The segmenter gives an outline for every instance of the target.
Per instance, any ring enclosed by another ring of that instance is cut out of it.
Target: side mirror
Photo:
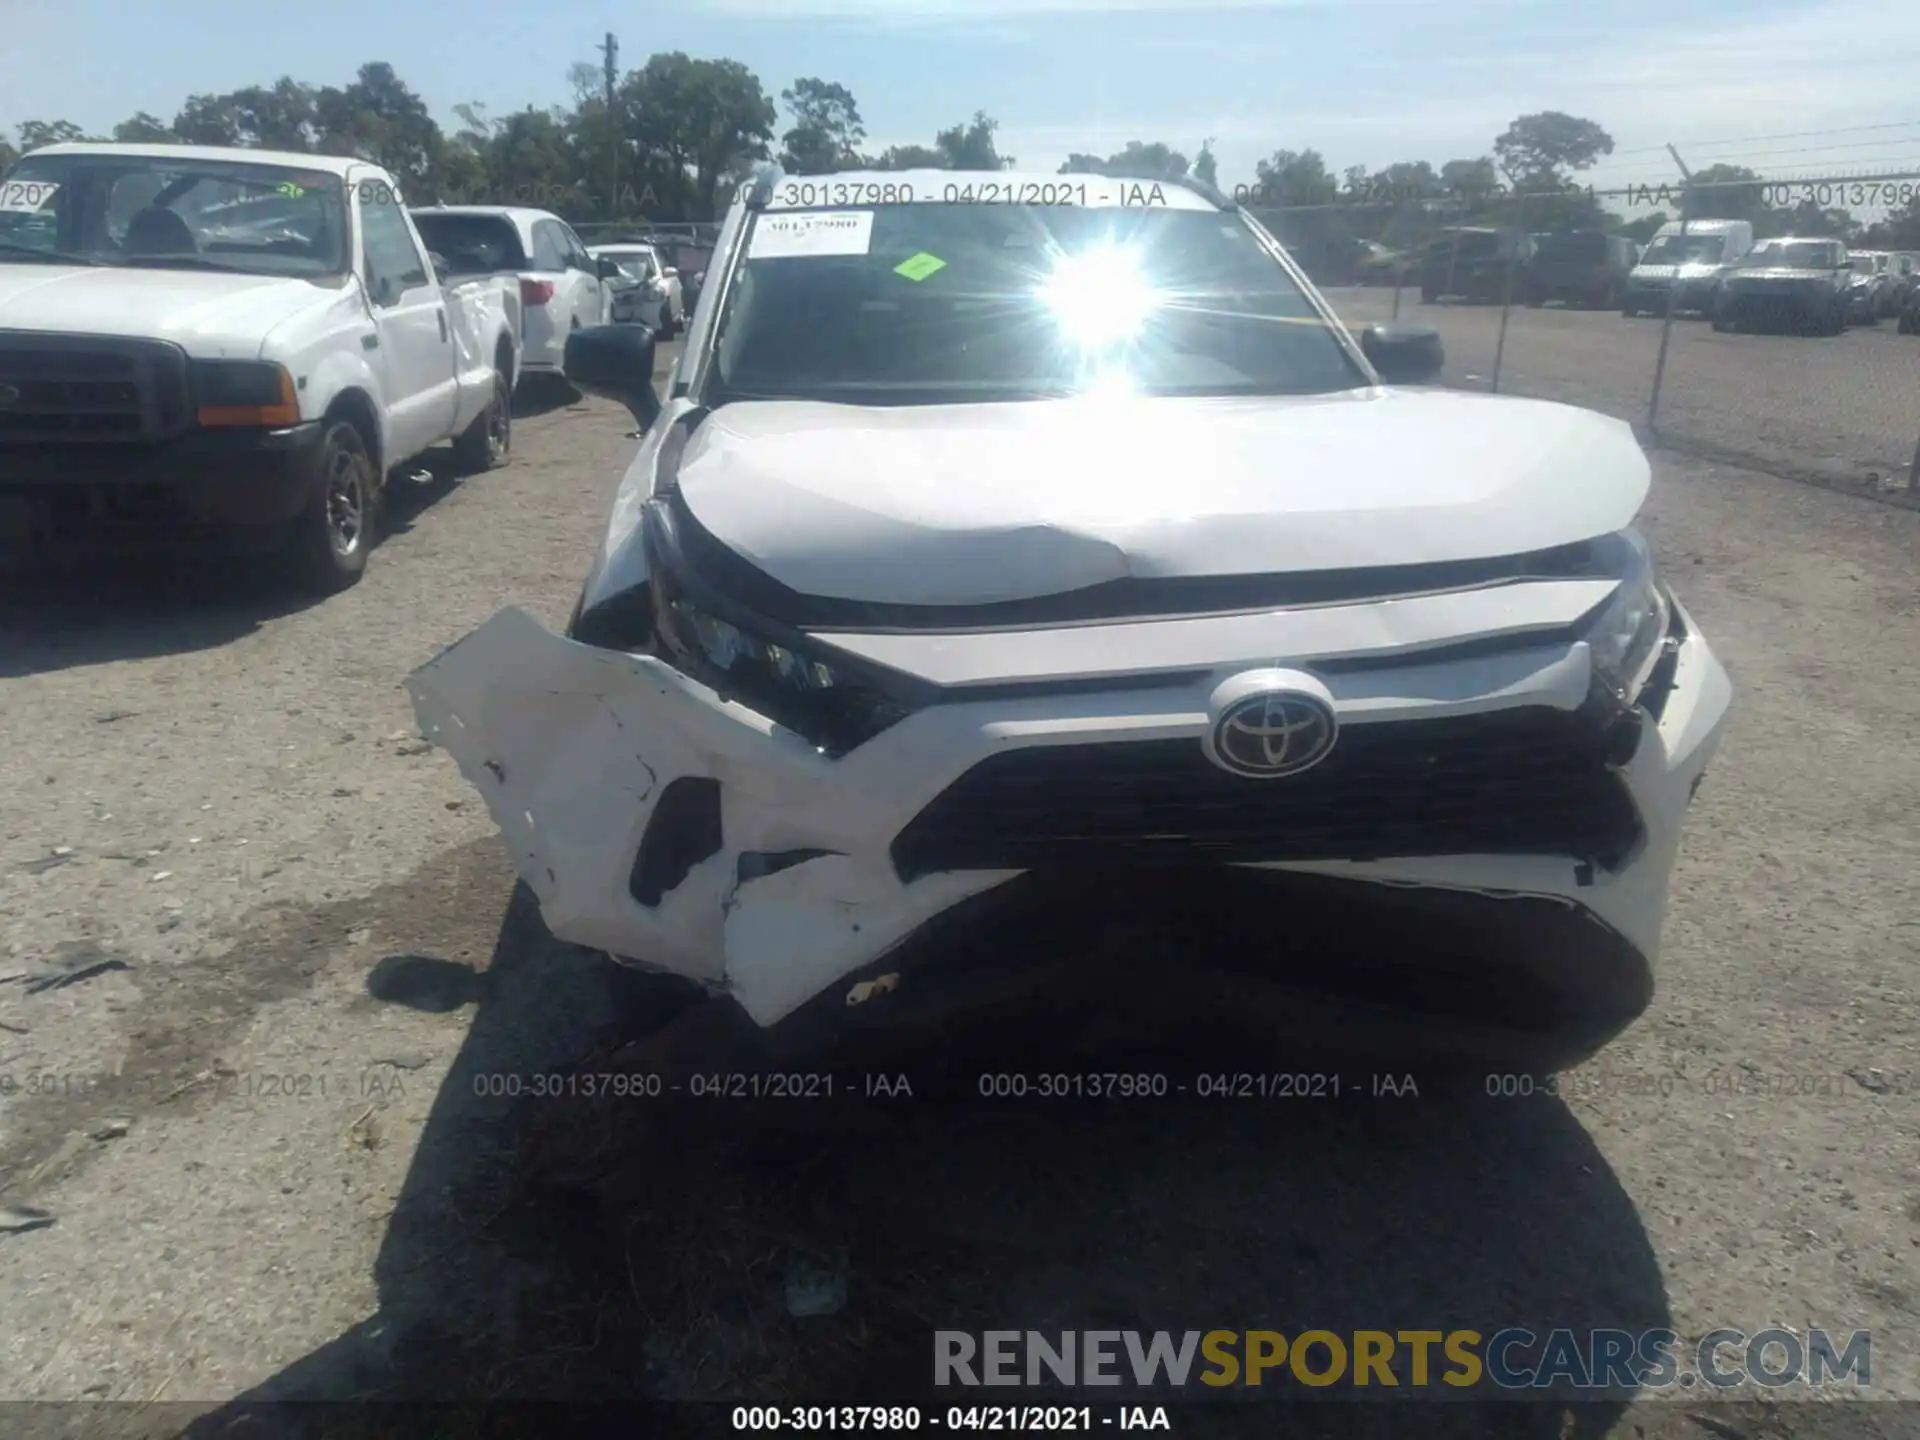
[[[563,371],[568,381],[582,392],[622,403],[634,417],[642,433],[656,420],[662,408],[654,384],[656,338],[651,328],[641,323],[583,327],[570,333],[564,350]]]
[[[669,266],[664,268],[661,273],[663,278],[668,279],[675,279],[679,278],[679,272],[677,268]]]
[[[610,257],[599,257],[595,263],[595,270],[599,278],[610,281],[616,281],[623,278],[623,273],[617,261]]]
[[[1360,337],[1362,351],[1383,381],[1392,384],[1421,384],[1438,377],[1444,366],[1444,353],[1439,333],[1433,328],[1376,324],[1365,327]]]

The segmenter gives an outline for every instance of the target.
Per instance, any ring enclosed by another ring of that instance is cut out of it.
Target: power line
[[[1846,142],[1838,145],[1793,147],[1779,150],[1738,152],[1704,157],[1704,164],[1716,164],[1745,159],[1763,159],[1773,157],[1817,154],[1843,150],[1862,150],[1882,146],[1912,146],[1920,142],[1920,137],[1901,137],[1896,139],[1877,141]],[[1645,164],[1625,168],[1638,172],[1648,172],[1655,168],[1668,169]]]
[[[1768,142],[1780,139],[1816,138],[1838,134],[1861,133],[1893,129],[1902,129],[1920,126],[1920,121],[1908,121],[1853,127],[1843,127],[1737,138],[1725,140],[1680,142],[1690,149],[1707,148],[1723,145]],[[1656,145],[1612,152],[1621,156],[1650,153],[1666,154],[1666,145]]]

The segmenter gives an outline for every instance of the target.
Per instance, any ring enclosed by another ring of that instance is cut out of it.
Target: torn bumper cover
[[[557,636],[519,609],[506,609],[410,677],[418,720],[484,796],[555,936],[731,993],[759,1026],[775,1025],[815,998],[826,1006],[937,917],[972,915],[998,886],[1010,897],[1040,879],[1150,873],[1168,892],[1266,876],[1297,889],[1375,896],[1390,911],[1426,891],[1447,910],[1482,908],[1505,931],[1526,910],[1605,941],[1584,973],[1567,936],[1522,938],[1534,979],[1551,986],[1564,966],[1567,993],[1548,1005],[1579,1005],[1605,969],[1622,1029],[1646,1004],[1682,818],[1722,732],[1731,692],[1725,673],[1676,601],[1665,656],[1637,706],[1596,729],[1588,643],[1499,621],[1532,610],[1531,626],[1584,613],[1593,595],[1562,585],[1270,614],[1128,625],[1129,653],[1176,645],[1192,662],[1186,670],[1059,681],[1044,634],[1026,633],[1018,652],[1054,679],[968,685],[969,648],[996,637],[820,636],[878,663],[903,662],[888,646],[924,647],[944,693],[838,758],[653,656],[601,649]],[[1220,687],[1275,654],[1299,656],[1339,715],[1339,745],[1321,766],[1284,781],[1246,781],[1205,759]],[[1493,638],[1477,647],[1409,648],[1407,636],[1446,629]],[[1402,948],[1391,963],[1417,983],[1421,955]],[[1261,907],[1269,929],[1299,930],[1286,911]]]

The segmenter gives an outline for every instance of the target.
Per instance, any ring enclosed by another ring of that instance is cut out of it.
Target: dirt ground
[[[1920,336],[1899,335],[1891,319],[1830,338],[1783,335],[1716,334],[1704,319],[1675,317],[1656,420],[1661,441],[1700,458],[1744,464],[1909,503],[1920,503],[1905,490],[1920,435]],[[1615,311],[1512,307],[1501,345],[1501,306],[1419,302],[1417,291],[1401,292],[1398,321],[1439,329],[1447,352],[1447,382],[1469,388],[1488,388],[1498,354],[1501,392],[1578,403],[1643,425],[1648,421],[1663,321],[1649,316],[1628,319]],[[1336,310],[1351,327],[1393,318],[1393,290],[1379,287],[1342,287],[1327,292]]]
[[[933,1328],[1493,1328],[1505,1324],[1873,1331],[1873,1394],[1920,1401],[1920,1037],[1913,980],[1920,680],[1912,666],[1919,514],[1716,463],[1662,456],[1647,522],[1664,566],[1736,677],[1738,714],[1689,821],[1656,1003],[1566,1097],[1239,1103],[685,1102],[620,1109],[491,1093],[574,1064],[603,1069],[686,1000],[550,938],[453,763],[418,742],[401,679],[507,602],[564,621],[630,443],[624,414],[591,401],[523,418],[509,470],[411,495],[361,587],[306,608],[223,569],[0,588],[0,1198],[53,1222],[0,1235],[0,1432],[276,1434],[234,1423],[279,1397],[665,1401],[656,1432],[729,1426],[723,1401],[869,1401],[924,1393]],[[1436,1405],[1410,1418],[1381,1405],[1316,1405],[1287,1418],[1297,1434],[1798,1437],[1913,1434],[1912,1404],[1709,1406],[1690,1396],[1584,1407]],[[1178,1410],[1175,1434],[1271,1433],[1274,1411]],[[846,1292],[837,1314],[793,1319],[787,1289],[823,1275]],[[418,1416],[363,1410],[360,1433],[429,1434]],[[72,984],[29,990],[48,963],[76,966]]]

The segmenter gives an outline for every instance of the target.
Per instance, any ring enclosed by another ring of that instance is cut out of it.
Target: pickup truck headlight
[[[1671,619],[1671,607],[1646,543],[1636,530],[1627,529],[1610,538],[1619,548],[1625,574],[1618,588],[1585,630],[1595,676],[1623,706],[1634,705],[1659,659]]]
[[[288,427],[301,423],[295,383],[285,367],[266,361],[194,361],[191,366],[191,380],[198,423],[205,427]]]

